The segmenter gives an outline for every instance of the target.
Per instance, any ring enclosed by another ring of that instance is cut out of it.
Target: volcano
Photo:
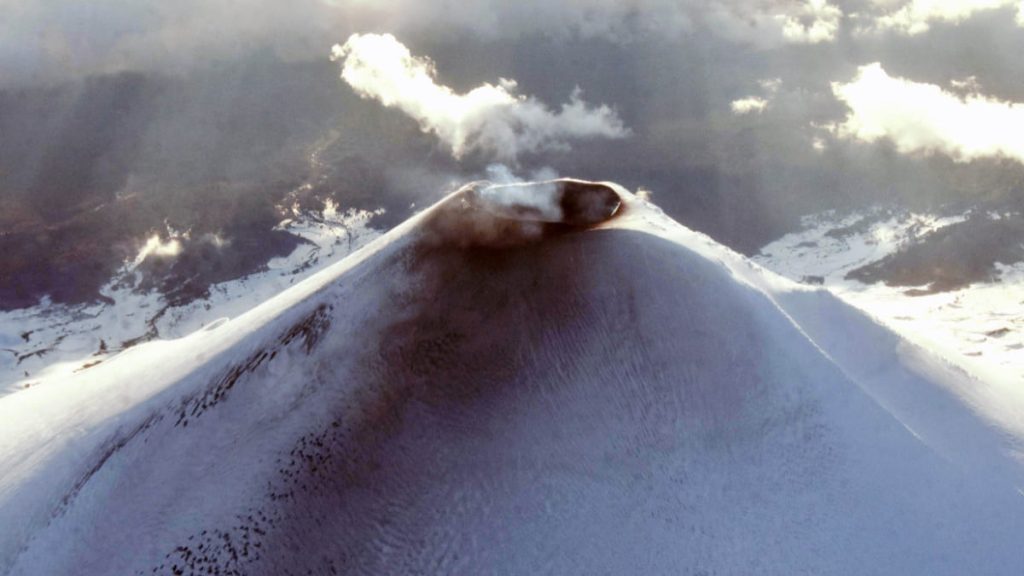
[[[1019,457],[1020,431],[983,408],[988,391],[925,350],[913,346],[824,291],[784,280],[665,216],[657,207],[614,184],[560,180],[511,186],[471,183],[339,263],[243,314],[182,339],[141,344],[71,378],[8,395],[0,401],[0,571],[9,574],[703,574],[1014,574],[1024,572],[1024,470]]]

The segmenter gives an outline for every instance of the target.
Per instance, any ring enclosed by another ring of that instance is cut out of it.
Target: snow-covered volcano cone
[[[1020,535],[1024,530],[1024,471],[1013,451],[1023,435],[977,415],[984,402],[961,399],[961,390],[988,393],[830,296],[776,278],[612,184],[572,183],[555,192],[561,219],[495,202],[507,189],[457,192],[338,264],[219,327],[176,341],[144,344],[65,381],[32,388],[0,398],[0,572],[15,575],[278,574],[1018,574],[1024,572]],[[604,212],[567,202],[589,195]],[[623,204],[612,211],[608,188]]]

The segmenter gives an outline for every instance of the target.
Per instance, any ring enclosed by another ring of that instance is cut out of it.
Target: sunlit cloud
[[[831,129],[837,137],[868,142],[888,140],[902,153],[943,153],[960,162],[989,157],[1007,157],[1024,163],[1024,103],[1008,102],[974,93],[963,96],[944,90],[940,86],[889,76],[879,62],[860,67],[856,77],[849,83],[833,83],[832,88],[834,95],[851,109],[845,120]]]
[[[735,42],[755,45],[762,48],[771,48],[787,44],[820,44],[835,41],[843,19],[842,9],[826,0],[810,0],[785,2],[766,2],[754,0],[713,1],[695,4],[694,10],[701,15],[697,19],[719,36]]]
[[[779,90],[782,84],[781,78],[761,79],[758,83],[765,95],[761,96],[752,95],[732,101],[730,106],[733,113],[737,115],[744,115],[754,113],[761,113],[769,107],[771,98],[775,96]]]
[[[630,133],[613,109],[605,105],[591,106],[584,101],[578,88],[571,95],[569,100],[555,112],[535,98],[518,94],[516,81],[502,78],[495,84],[485,83],[463,94],[437,82],[435,66],[429,59],[415,56],[392,35],[355,34],[343,45],[334,45],[331,59],[341,62],[341,76],[360,96],[377,100],[387,107],[396,107],[420,123],[422,130],[437,135],[457,159],[470,152],[478,152],[496,160],[514,162],[521,153],[569,149],[568,140],[592,138],[623,138]]]
[[[750,96],[744,98],[735,100],[731,102],[731,109],[735,114],[740,115],[750,114],[755,112],[759,113],[767,109],[768,103],[766,99],[754,96]]]
[[[869,30],[889,30],[911,35],[916,35],[926,32],[936,23],[958,24],[981,12],[1004,8],[1017,8],[1017,22],[1024,27],[1024,3],[1019,0],[912,0],[901,4],[874,20],[873,26],[868,27]],[[875,4],[887,6],[895,3],[884,0],[875,0]]]

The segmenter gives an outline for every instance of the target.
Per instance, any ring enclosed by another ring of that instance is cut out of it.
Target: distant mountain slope
[[[788,278],[823,287],[881,321],[906,338],[943,356],[990,385],[1001,385],[1010,394],[1024,385],[1024,262],[1018,261],[1024,250],[1018,231],[1024,229],[1021,212],[972,210],[952,215],[918,214],[877,208],[843,217],[830,213],[805,218],[805,230],[789,234],[764,247],[753,261]]]
[[[575,574],[1012,574],[1024,569],[1019,535],[1024,527],[1024,469],[1013,450],[1023,435],[1006,416],[1022,406],[951,369],[831,296],[776,277],[615,186],[623,204],[612,219],[588,228],[502,218],[509,211],[487,211],[471,187],[456,193],[351,256],[240,317],[180,340],[141,345],[67,380],[0,398],[0,571],[12,574]]]
[[[165,281],[167,258],[152,253],[161,246],[156,235],[100,290],[101,302],[74,305],[60,304],[47,300],[33,307],[0,312],[0,396],[49,382],[97,366],[113,355],[149,340],[180,338],[225,317],[237,316],[301,280],[338,261],[380,234],[370,224],[376,214],[364,211],[339,212],[333,203],[328,203],[320,210],[297,210],[276,228],[299,241],[299,246],[285,257],[270,258],[258,272],[210,285],[203,296],[191,301],[173,298],[155,285]],[[210,242],[227,243],[231,241],[214,237]]]

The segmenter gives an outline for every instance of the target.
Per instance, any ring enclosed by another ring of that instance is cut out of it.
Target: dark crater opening
[[[463,247],[509,247],[537,241],[549,236],[572,232],[598,225],[616,216],[621,211],[622,199],[611,185],[571,179],[560,179],[548,181],[499,185],[486,181],[468,183],[424,223],[428,245],[455,245]]]
[[[560,182],[562,190],[560,204],[563,214],[563,223],[572,226],[592,226],[610,219],[618,212],[622,201],[618,194],[609,186],[602,184],[573,180],[564,180]]]
[[[492,212],[501,217],[518,220],[527,220],[579,227],[596,225],[613,217],[621,205],[621,198],[611,187],[605,184],[566,178],[546,181],[509,184],[498,184],[482,183],[472,188],[475,198],[481,208]]]

